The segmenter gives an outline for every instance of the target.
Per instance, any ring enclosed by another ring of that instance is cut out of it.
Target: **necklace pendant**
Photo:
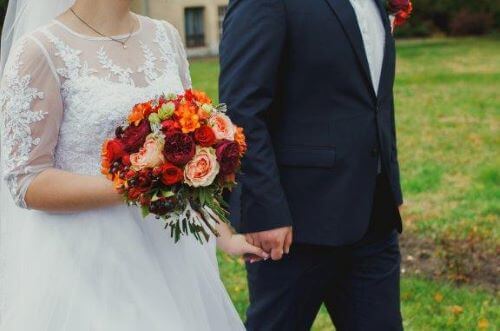
[[[129,47],[125,44],[123,44],[123,49],[127,49]]]

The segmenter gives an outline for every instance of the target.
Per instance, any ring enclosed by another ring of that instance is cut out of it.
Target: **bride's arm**
[[[64,112],[59,79],[47,51],[35,36],[31,35],[21,39],[11,51],[2,77],[0,93],[0,114],[2,137],[1,141],[2,171],[2,178],[12,194],[14,202],[21,207],[56,212],[78,211],[102,207],[120,203],[120,195],[113,190],[113,184],[105,178],[78,175],[55,169],[54,164],[55,149],[59,138],[59,132]]]
[[[216,230],[218,231],[219,235],[217,239],[217,245],[219,249],[231,255],[236,256],[244,256],[248,262],[253,263],[262,260],[267,260],[270,256],[259,247],[253,246],[251,243],[247,242],[245,236],[240,234],[235,234],[229,225],[223,222],[219,222],[216,226]]]
[[[25,201],[28,208],[52,212],[67,212],[80,211],[116,205],[124,203],[122,197],[115,191],[112,183],[103,176],[87,176],[75,174],[52,168],[44,171],[34,178],[29,186],[25,196]]]

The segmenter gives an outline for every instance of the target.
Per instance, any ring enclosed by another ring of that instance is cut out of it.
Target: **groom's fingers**
[[[247,252],[249,254],[254,255],[254,258],[255,260],[259,260],[255,258],[259,258],[265,260],[266,260],[269,258],[269,254],[259,247],[254,246],[252,245],[248,245]]]
[[[291,229],[287,234],[285,240],[284,247],[284,251],[287,255],[290,251],[290,248],[292,244],[293,238],[293,232]]]
[[[271,252],[271,256],[272,260],[277,261],[282,259],[283,255],[283,249],[281,245],[278,247],[273,248]]]

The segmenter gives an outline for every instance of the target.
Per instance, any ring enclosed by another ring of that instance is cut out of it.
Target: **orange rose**
[[[204,148],[198,147],[195,155],[193,159],[185,166],[184,173],[185,181],[187,185],[194,187],[203,187],[210,186],[214,181],[216,177],[219,172],[219,165],[216,158],[215,152],[213,148]]]
[[[179,103],[175,111],[175,116],[176,114],[177,118],[181,118],[191,116],[197,114],[197,109],[196,105],[195,105],[190,102],[184,100],[183,102]]]
[[[144,103],[135,105],[131,113],[128,118],[129,123],[135,123],[136,125],[142,120],[147,117],[153,112],[153,108],[151,102],[146,102],[148,103]]]
[[[246,152],[247,150],[246,137],[245,137],[243,128],[237,127],[236,126],[235,140],[238,144],[240,149],[240,156],[243,156]]]
[[[184,116],[179,119],[179,123],[181,127],[183,133],[188,133],[192,132],[201,127],[201,125],[199,121],[199,116],[195,114],[190,115]]]
[[[146,168],[153,168],[158,166],[164,163],[165,161],[163,154],[164,143],[163,139],[153,135],[149,135],[146,140],[143,146],[138,153],[130,155],[131,169],[136,170],[140,170]]]
[[[202,104],[212,104],[212,100],[208,97],[206,93],[201,91],[192,90],[192,93],[194,97],[196,100],[197,101]]]
[[[225,140],[234,141],[235,137],[235,127],[228,116],[224,114],[220,113],[216,113],[209,119],[208,124],[213,130],[217,139],[220,140]]]

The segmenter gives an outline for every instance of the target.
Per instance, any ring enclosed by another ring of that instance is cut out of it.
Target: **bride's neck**
[[[112,35],[116,34],[129,33],[133,19],[130,12],[130,0],[77,0],[73,7],[72,7],[76,14],[86,21],[85,22],[89,24],[95,28],[99,28],[100,32]]]

